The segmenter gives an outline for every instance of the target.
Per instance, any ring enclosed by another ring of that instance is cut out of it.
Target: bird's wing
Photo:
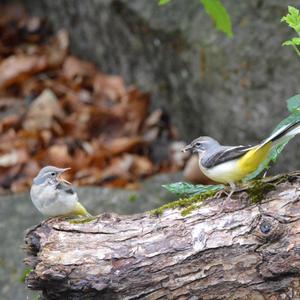
[[[68,194],[72,194],[72,195],[76,193],[75,189],[70,185],[66,184],[68,183],[63,182],[59,182],[56,186],[55,188],[58,190],[63,191]]]
[[[203,156],[201,160],[202,165],[206,168],[211,168],[216,166],[222,163],[238,158],[242,156],[250,150],[256,146],[221,146],[212,153],[209,153]]]

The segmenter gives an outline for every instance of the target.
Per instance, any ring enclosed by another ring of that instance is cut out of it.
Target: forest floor
[[[120,76],[104,74],[91,62],[78,58],[70,53],[69,36],[65,30],[53,31],[47,21],[36,17],[29,17],[20,6],[10,5],[1,8],[0,25],[0,188],[2,192],[9,190],[14,192],[27,191],[32,180],[42,166],[51,165],[62,167],[72,167],[66,178],[78,186],[89,185],[135,189],[139,188],[139,181],[154,174],[179,171],[183,167],[185,158],[180,151],[183,145],[178,139],[178,135],[167,113],[161,108],[151,110],[150,95],[141,91],[133,86],[127,86]]]

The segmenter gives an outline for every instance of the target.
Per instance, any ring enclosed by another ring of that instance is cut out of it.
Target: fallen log
[[[129,216],[121,216],[105,213],[92,220],[86,222],[58,219],[49,219],[28,231],[25,239],[27,255],[26,262],[33,270],[25,280],[29,288],[42,291],[44,299],[209,299],[300,299],[300,179],[299,172],[262,181],[256,191],[263,199],[257,203],[253,203],[254,187],[234,193],[231,199],[209,199],[195,205],[186,216],[181,216],[182,209],[166,209],[159,217],[149,213]]]

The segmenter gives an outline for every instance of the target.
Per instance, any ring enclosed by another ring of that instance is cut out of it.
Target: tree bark
[[[25,240],[27,252],[26,263],[33,268],[26,281],[28,288],[42,290],[44,299],[257,299],[300,299],[300,206],[299,173],[267,180],[275,189],[259,189],[257,193],[265,193],[262,201],[256,204],[251,202],[249,190],[244,190],[234,194],[232,198],[207,199],[187,216],[182,216],[179,209],[167,210],[159,217],[147,213],[130,216],[122,216],[106,213],[89,222],[79,223],[56,218],[47,220],[27,232]]]

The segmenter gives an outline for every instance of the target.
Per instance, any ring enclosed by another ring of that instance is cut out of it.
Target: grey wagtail
[[[52,166],[47,166],[42,168],[38,174],[33,180],[33,183],[31,187],[30,194],[32,201],[35,206],[43,215],[48,216],[91,216],[82,205],[78,202],[78,198],[77,194],[68,181],[64,180],[60,175],[71,168],[59,168]]]
[[[235,188],[235,183],[243,179],[248,175],[255,171],[268,156],[272,149],[281,143],[289,140],[297,134],[300,133],[300,120],[282,127],[260,143],[254,146],[222,146],[213,138],[206,136],[199,137],[193,141],[183,149],[184,152],[190,150],[199,154],[199,166],[202,172],[209,178],[218,183],[229,184],[232,190],[230,194],[230,197]]]

